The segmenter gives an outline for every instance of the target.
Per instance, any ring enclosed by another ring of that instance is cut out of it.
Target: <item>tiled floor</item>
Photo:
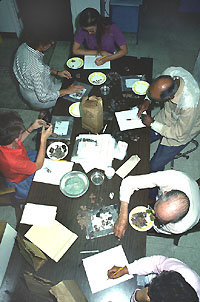
[[[182,14],[178,13],[178,0],[170,0],[166,1],[154,0],[149,0],[145,9],[141,14],[141,22],[139,40],[139,44],[135,45],[135,35],[130,33],[126,34],[127,41],[129,49],[129,55],[141,57],[153,57],[154,63],[153,75],[155,76],[168,66],[181,66],[192,72],[196,57],[200,47],[199,39],[200,25],[200,16],[195,14]],[[18,44],[17,39],[3,39],[3,43],[0,46],[0,111],[7,108],[18,109],[26,124],[37,117],[37,112],[30,110],[26,104],[25,105],[17,92],[16,83],[11,72],[12,58]],[[175,247],[172,240],[166,238],[162,239],[153,237],[147,237],[147,255],[161,254],[166,256],[175,257],[183,261],[200,274],[200,262],[199,258],[200,238],[200,232],[181,237],[178,247]],[[175,169],[185,172],[196,179],[200,177],[200,147],[197,151],[193,152],[188,160],[184,159],[179,159],[175,161]],[[52,58],[51,64],[61,66],[65,60],[65,55],[68,51],[69,47],[68,43],[62,42],[56,50],[58,54]],[[11,224],[15,224],[14,212],[10,209],[4,209],[5,217]],[[151,155],[156,147],[156,142],[151,148]],[[26,147],[30,148],[32,144],[31,139]],[[2,207],[0,207],[0,214],[4,213]],[[197,139],[200,144],[200,134]]]

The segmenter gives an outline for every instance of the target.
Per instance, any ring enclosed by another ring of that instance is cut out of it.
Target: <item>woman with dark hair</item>
[[[123,56],[127,54],[128,51],[125,38],[117,25],[111,22],[109,18],[102,17],[98,12],[98,11],[92,8],[87,8],[82,11],[79,17],[79,24],[80,26],[76,35],[75,35],[73,47],[73,53],[76,55],[100,55],[103,57],[99,60],[95,61],[97,65],[101,65],[108,61],[114,60]],[[82,42],[86,44],[87,50],[81,46]],[[117,51],[116,46],[118,49]]]
[[[61,89],[61,81],[58,81],[56,77],[71,79],[71,75],[67,70],[59,71],[55,70],[47,65],[43,63],[44,52],[48,50],[54,43],[49,35],[40,31],[30,32],[32,33],[27,32],[25,36],[25,43],[21,44],[18,49],[15,56],[13,68],[14,73],[19,83],[19,88],[21,93],[24,98],[29,104],[33,109],[39,110],[51,108],[55,105],[58,98],[71,93],[78,92],[84,88],[82,86],[72,85],[66,89]]]
[[[169,258],[162,256],[157,256],[145,257],[135,261],[128,265],[118,272],[117,271],[120,267],[113,266],[108,272],[108,278],[114,279],[118,278],[126,274],[131,274],[144,275],[148,277],[148,285],[142,289],[136,289],[131,298],[131,302],[137,301],[140,302],[189,302],[198,302],[200,298],[200,278],[195,271],[191,270],[188,266],[179,260],[174,258]],[[113,273],[117,272],[116,274]]]

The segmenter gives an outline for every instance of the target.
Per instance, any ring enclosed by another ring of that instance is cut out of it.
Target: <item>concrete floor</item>
[[[181,66],[191,72],[192,72],[194,65],[200,46],[199,40],[200,24],[200,15],[188,13],[183,14],[178,12],[178,0],[170,0],[166,1],[154,0],[148,0],[141,12],[141,19],[139,39],[139,44],[136,46],[136,41],[135,34],[129,33],[125,33],[129,50],[129,55],[133,55],[139,57],[152,57],[154,60],[153,75],[156,76],[169,66]],[[17,39],[13,38],[4,38],[0,46],[0,110],[16,109],[21,115],[27,125],[36,118],[38,113],[29,109],[18,94],[16,82],[11,71],[12,61],[13,55],[19,43]],[[200,232],[181,237],[179,247],[175,247],[172,240],[166,238],[162,239],[153,237],[147,237],[147,255],[152,255],[159,254],[177,258],[183,261],[200,274],[200,262],[199,258],[200,238]],[[195,179],[200,178],[200,164],[199,159],[200,148],[191,154],[189,159],[179,159],[175,161],[175,169],[185,172]],[[60,42],[56,48],[56,55],[53,56],[50,62],[51,66],[62,66],[67,58],[66,54],[69,50],[69,42]],[[0,207],[1,219],[6,219],[10,224],[14,226],[16,222],[12,209]],[[32,148],[32,140],[27,141],[27,148]],[[156,148],[156,142],[151,146],[151,155]],[[200,134],[197,139],[200,144]]]

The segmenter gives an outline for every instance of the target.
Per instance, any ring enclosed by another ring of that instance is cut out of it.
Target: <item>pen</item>
[[[106,57],[107,56],[102,56],[102,57],[95,59],[98,61]]]
[[[117,273],[121,271],[124,267],[120,267],[115,273],[114,272],[112,276],[116,275]],[[107,280],[110,279],[109,276]]]
[[[106,124],[103,129],[102,133],[104,133],[107,127],[107,124]]]
[[[86,251],[80,251],[81,254],[90,253],[98,253],[100,251],[98,250],[94,250],[88,251],[90,250]]]

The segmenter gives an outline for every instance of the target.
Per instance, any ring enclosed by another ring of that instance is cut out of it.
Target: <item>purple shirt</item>
[[[112,24],[107,27],[108,29],[104,35],[102,37],[101,46],[101,50],[106,51],[113,54],[116,49],[115,43],[119,47],[126,44],[126,41],[124,36],[119,28],[116,24]],[[78,43],[79,44],[83,44],[81,43],[86,42],[88,49],[92,50],[96,50],[97,48],[96,34],[89,34],[87,31],[83,30],[80,26],[77,33],[74,38],[74,41]]]
[[[186,281],[187,282],[193,287],[197,294],[200,301],[200,278],[195,271],[191,270],[188,266],[179,260],[174,258],[169,258],[162,256],[152,256],[150,257],[145,257],[135,261],[127,266],[129,274],[146,275],[154,273],[159,275],[162,271],[175,271],[181,274]],[[135,301],[135,291],[134,293],[131,300],[131,301]]]

